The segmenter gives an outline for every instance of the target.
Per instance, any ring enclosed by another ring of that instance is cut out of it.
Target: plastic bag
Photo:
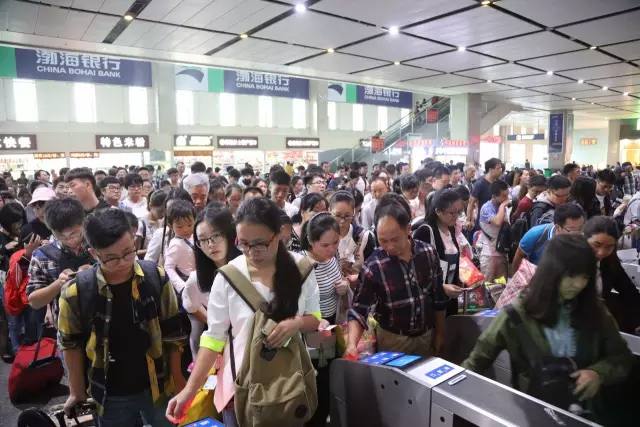
[[[485,277],[480,271],[473,263],[468,257],[461,257],[460,259],[459,274],[461,282],[468,286],[471,286],[485,279]]]
[[[215,390],[207,390],[200,388],[188,407],[185,412],[185,418],[180,421],[180,426],[184,426],[202,419],[209,417],[220,421],[221,419],[214,405],[214,394]],[[216,369],[214,365],[209,372],[209,376],[216,375]]]
[[[519,268],[512,278],[508,282],[506,287],[502,293],[496,305],[496,309],[500,309],[509,304],[527,287],[535,273],[537,266],[531,263],[524,258]]]

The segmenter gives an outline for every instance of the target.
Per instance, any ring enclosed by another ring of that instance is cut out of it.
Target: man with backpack
[[[554,212],[557,207],[567,202],[569,195],[571,184],[570,180],[566,177],[561,175],[556,175],[549,178],[547,185],[548,188],[546,192],[539,195],[534,203],[530,213],[530,227],[534,227],[541,224],[549,224],[553,222]]]
[[[96,402],[98,409],[98,425],[102,427],[134,426],[140,421],[145,425],[161,426],[169,425],[163,414],[162,397],[184,387],[185,382],[180,370],[180,354],[178,346],[186,336],[180,330],[177,299],[172,286],[163,269],[151,262],[136,261],[135,240],[124,212],[117,209],[105,209],[88,216],[84,225],[84,233],[90,247],[89,251],[99,262],[92,267],[82,271],[63,288],[60,300],[60,315],[58,321],[58,338],[68,369],[70,395],[64,407],[68,416],[78,403],[85,401],[88,393]]]
[[[555,209],[554,220],[554,224],[542,224],[530,229],[521,239],[512,264],[512,272],[514,273],[518,270],[523,259],[525,258],[534,265],[537,265],[540,259],[548,241],[556,235],[563,234],[581,234],[585,221],[585,215],[584,211],[580,205],[572,203],[566,203]]]
[[[483,205],[480,210],[479,219],[480,227],[482,234],[479,239],[482,245],[482,251],[480,257],[480,262],[481,270],[487,281],[491,282],[497,278],[506,276],[507,270],[507,261],[505,253],[498,252],[498,244],[500,236],[500,232],[504,225],[509,223],[507,218],[506,209],[510,206],[511,202],[509,198],[509,188],[507,182],[500,180],[495,180],[490,186],[491,199]]]

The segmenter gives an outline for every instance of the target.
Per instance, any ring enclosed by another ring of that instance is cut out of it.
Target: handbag
[[[20,346],[16,354],[8,380],[8,390],[11,401],[18,402],[27,397],[31,398],[52,386],[58,385],[62,378],[64,371],[61,359],[57,356],[57,344],[55,339],[43,336],[46,334],[47,325],[43,324],[40,330],[39,338],[37,343]]]

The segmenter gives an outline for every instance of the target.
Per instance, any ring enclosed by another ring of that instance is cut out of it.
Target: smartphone
[[[23,244],[28,244],[33,236],[33,232],[31,233],[29,233],[22,241]]]

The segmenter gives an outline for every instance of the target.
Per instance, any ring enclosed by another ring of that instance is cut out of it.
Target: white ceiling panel
[[[596,84],[600,86],[605,86],[609,87],[614,88],[625,86],[629,86],[640,85],[640,74],[636,74],[634,75],[630,75],[618,77],[611,78],[597,79],[590,82],[591,83]]]
[[[117,45],[132,46],[154,27],[156,25],[154,23],[138,20],[134,20],[129,24],[121,34],[117,37],[113,43]]]
[[[637,24],[640,19],[640,11],[627,13],[574,25],[563,27],[560,31],[575,38],[596,46],[627,41],[640,38],[640,28]]]
[[[631,94],[640,92],[640,85],[631,85],[627,86],[623,86],[615,87],[610,88],[620,92],[624,92],[631,93]]]
[[[577,79],[590,80],[635,74],[640,73],[640,69],[631,65],[624,63],[617,63],[608,65],[572,70],[562,72],[563,75]]]
[[[41,5],[38,10],[37,20],[34,34],[52,37],[58,37],[64,26],[68,14],[68,10],[63,8],[45,6]]]
[[[76,40],[81,40],[87,30],[91,24],[96,15],[92,13],[80,12],[71,10],[67,16],[61,32],[59,33],[59,37],[62,38]]]
[[[213,57],[221,57],[266,63],[285,64],[320,52],[319,50],[276,42],[256,39],[254,38],[249,38],[235,43],[216,53]]]
[[[194,29],[177,27],[177,28],[154,46],[154,49],[165,50],[172,50],[178,45],[197,32],[198,31]]]
[[[73,0],[47,0],[45,1],[40,1],[40,3],[47,3],[53,5],[68,7],[73,5]]]
[[[387,27],[394,26],[400,27],[462,8],[474,5],[475,1],[467,0],[429,0],[429,2],[410,0],[324,0],[310,7],[314,10],[319,10],[354,19]],[[301,0],[292,0],[287,3],[296,3]]]
[[[221,34],[214,34],[214,35],[196,47],[192,49],[189,53],[198,54],[204,55],[215,49],[219,47],[224,43],[228,41],[230,36]]]
[[[99,11],[103,4],[105,0],[74,0],[72,6],[73,8],[85,10],[90,11]]]
[[[539,28],[489,7],[479,7],[471,10],[409,28],[404,31],[457,46],[468,46],[535,31]]]
[[[513,61],[566,52],[575,50],[582,49],[584,46],[547,31],[543,31],[538,33],[527,35],[473,47],[474,51],[480,52]]]
[[[130,8],[134,2],[133,0],[105,0],[103,4],[100,9],[100,12],[120,15],[124,15]]]
[[[183,0],[180,5],[169,12],[162,20],[162,22],[181,25],[197,14],[210,4],[211,4],[213,0]]]
[[[102,42],[118,22],[121,18],[117,17],[101,15],[96,15],[89,27],[85,33],[82,38],[83,41],[96,42]]]
[[[345,54],[334,53],[332,54],[324,54],[317,57],[296,63],[295,66],[305,68],[317,69],[327,71],[342,73],[349,73],[386,64],[385,62],[376,60],[358,57]]]
[[[387,80],[398,81],[426,77],[439,74],[438,72],[426,70],[424,69],[402,65],[397,66],[393,65],[383,67],[354,74],[356,75],[374,78],[378,78]]]
[[[364,38],[379,34],[383,31],[374,27],[355,23],[345,20],[315,13],[308,12],[302,14],[296,13],[256,33],[255,36],[322,48],[333,48]]]
[[[503,85],[496,83],[485,83],[481,83],[471,84],[459,86],[450,87],[449,89],[462,93],[479,93],[494,92],[504,90],[506,87]]]
[[[171,34],[177,27],[172,25],[159,23],[146,33],[138,40],[134,44],[135,47],[151,48]]]
[[[449,52],[407,62],[409,64],[447,72],[451,72],[487,66],[499,64],[505,62],[490,57],[466,51],[461,52],[457,51]]]
[[[402,34],[393,35],[385,34],[385,35],[341,49],[340,51],[365,56],[394,61],[403,61],[409,59],[428,55],[449,50],[449,47],[414,37]]]
[[[635,107],[640,105],[640,99],[633,98],[625,101],[609,101],[601,102],[602,105],[607,105],[607,106],[623,108],[628,107]]]
[[[560,94],[568,92],[587,90],[594,89],[594,87],[588,84],[584,83],[571,82],[571,83],[558,84],[554,85],[544,86],[539,86],[535,88],[535,90],[548,93]]]
[[[527,17],[546,26],[552,27],[612,13],[628,9],[639,5],[636,0],[550,0],[503,0],[498,3],[498,6]]]
[[[218,46],[236,37],[235,36],[213,33],[205,31],[197,31],[196,33],[190,36],[173,48],[172,50],[180,52],[191,52],[204,44],[209,45],[217,43]]]
[[[239,12],[231,13],[222,20],[222,22],[215,22],[207,27],[211,29],[237,33],[244,33],[262,24],[267,21],[280,15],[290,9],[287,7],[272,3],[267,3],[266,6],[245,17],[240,17]],[[265,4],[262,1],[254,0],[261,4]]]
[[[39,5],[35,4],[14,1],[7,5],[8,9],[7,17],[8,21],[8,30],[18,32],[31,34],[35,30],[38,13]]]
[[[558,96],[552,95],[537,95],[535,96],[530,96],[526,97],[514,98],[509,101],[512,101],[522,103],[522,102],[533,103],[545,102],[562,101],[566,99]]]
[[[138,16],[143,19],[159,21],[163,18],[177,6],[183,1],[181,0],[152,0],[143,10]]]
[[[562,100],[564,101],[553,102],[541,103],[550,108],[567,108],[571,107],[572,108],[579,109],[583,108],[585,109],[596,108],[588,103],[580,102],[582,101]]]
[[[491,93],[491,96],[499,97],[508,99],[511,98],[523,97],[540,95],[540,93],[530,90],[526,89],[512,89],[506,90]]]
[[[480,81],[476,79],[461,76],[449,74],[444,74],[435,76],[419,79],[409,81],[408,83],[424,86],[431,87],[439,88],[452,86],[459,85],[475,83],[479,83]]]
[[[595,66],[617,62],[614,58],[597,51],[589,49],[585,49],[580,51],[566,53],[528,60],[520,61],[521,64],[527,65],[544,70],[549,70],[556,71]]]
[[[588,90],[562,93],[561,95],[568,97],[574,97],[578,99],[592,98],[606,96],[612,92],[605,91],[601,89],[592,89]]]
[[[541,74],[522,77],[513,78],[504,80],[501,80],[501,83],[507,84],[520,87],[529,87],[544,86],[569,82],[569,80],[565,78],[555,75],[548,75],[545,73]]]
[[[459,74],[466,76],[478,78],[485,80],[495,80],[531,75],[538,72],[526,67],[514,64],[502,64],[498,65],[465,71]]]
[[[589,98],[588,101],[598,103],[602,102],[606,102],[625,101],[630,99],[628,98],[630,97],[619,94],[620,95],[612,95],[593,98]]]
[[[640,41],[634,41],[632,42],[624,43],[602,47],[602,50],[606,51],[627,60],[633,60],[640,59]]]
[[[216,0],[186,22],[185,24],[190,26],[210,29],[218,31],[223,31],[239,33],[244,33],[292,8],[287,6],[264,2],[260,0]]]

